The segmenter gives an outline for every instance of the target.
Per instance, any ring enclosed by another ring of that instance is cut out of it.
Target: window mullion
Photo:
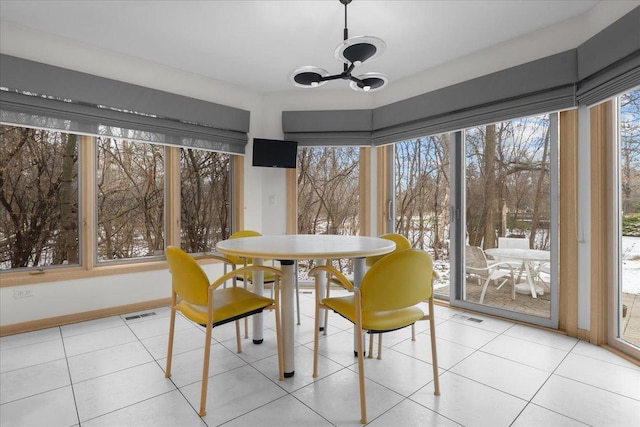
[[[180,149],[176,147],[167,147],[165,148],[166,162],[165,186],[166,184],[165,197],[166,225],[166,238],[165,247],[169,245],[180,247],[180,230],[181,226],[180,221],[181,217],[180,182]]]
[[[81,231],[80,244],[81,264],[85,270],[92,270],[95,266],[97,260],[96,247],[97,225],[96,176],[96,144],[95,137],[85,135],[81,137],[80,155],[81,161],[80,165],[81,182],[80,180],[81,194]]]

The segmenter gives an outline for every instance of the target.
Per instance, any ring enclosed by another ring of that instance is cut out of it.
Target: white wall
[[[14,287],[6,287],[0,288],[0,325],[5,325],[84,312],[166,298],[171,296],[171,276],[168,269],[148,272],[114,275],[74,280],[67,280]],[[212,278],[222,274],[222,265],[209,265],[203,268]],[[27,293],[29,297],[16,297],[16,293],[22,294]]]

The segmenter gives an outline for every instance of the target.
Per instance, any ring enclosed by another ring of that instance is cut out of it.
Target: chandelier
[[[379,38],[370,36],[364,36],[348,37],[347,18],[347,5],[353,0],[339,0],[344,6],[344,41],[335,49],[335,55],[337,59],[343,62],[343,72],[331,75],[324,69],[313,66],[303,66],[291,72],[289,77],[295,87],[308,88],[319,87],[332,80],[347,80],[353,90],[364,92],[371,92],[381,89],[389,83],[386,75],[375,72],[366,73],[356,76],[352,74],[356,67],[367,61],[371,61],[380,55],[386,47],[385,42]]]

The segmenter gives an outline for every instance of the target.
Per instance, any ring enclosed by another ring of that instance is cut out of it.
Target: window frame
[[[93,213],[95,220],[95,228],[93,229],[95,238],[93,255],[95,266],[112,265],[123,265],[131,263],[142,262],[165,259],[164,253],[161,255],[137,256],[139,257],[98,260],[98,231],[100,220],[99,215],[98,204],[99,198],[96,184],[94,181]],[[163,157],[162,161],[164,170],[164,176],[162,177],[163,185],[163,200],[164,222],[163,226],[164,236],[164,244],[163,251],[170,244],[167,239],[167,226],[169,219],[167,216],[169,210],[168,208],[169,198],[172,194],[168,192],[166,188],[169,174],[167,167],[168,164],[167,157],[170,146],[150,143],[143,141],[133,141],[122,138],[107,137],[105,138],[121,142],[132,142],[136,144],[146,144],[160,146],[163,150]],[[98,143],[95,137],[91,137],[91,144],[95,149],[94,156],[93,169],[94,180],[96,180],[98,172],[97,163],[97,147]],[[180,173],[179,167],[176,173]]]
[[[95,209],[97,200],[96,183],[96,150],[95,137],[91,135],[78,135],[80,142],[78,149],[79,168],[78,177],[80,190],[79,199],[79,248],[80,264],[71,266],[55,266],[43,269],[22,269],[18,271],[4,270],[0,272],[0,288],[8,287],[92,278],[105,276],[162,270],[168,267],[165,257],[138,258],[127,260],[97,263],[96,243],[97,216]],[[180,245],[180,172],[179,167],[180,147],[166,145],[165,150],[165,212],[166,218],[165,245]],[[228,153],[231,157],[230,167],[231,195],[231,227],[242,227],[243,221],[241,215],[243,208],[244,156],[233,153]]]

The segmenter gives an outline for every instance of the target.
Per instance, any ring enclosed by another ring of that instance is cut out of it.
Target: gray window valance
[[[473,126],[535,114],[574,107],[575,98],[576,62],[575,51],[571,50],[512,68],[370,110],[316,111],[283,111],[283,128],[287,139],[298,140],[301,145],[381,145],[437,133],[448,132]]]
[[[579,83],[577,93],[577,99],[580,104],[589,106],[618,95],[640,85],[640,7],[638,7],[587,41],[577,48],[578,58]]]
[[[576,60],[574,50],[561,53],[464,82],[375,109],[373,113],[373,145],[380,145],[437,133],[448,132],[519,117],[574,107],[574,84],[576,76]]]
[[[5,55],[0,55],[0,120],[4,123],[54,129],[85,134],[99,135],[185,147],[205,149],[240,154],[245,154],[250,115],[248,111],[131,84]]]
[[[358,146],[371,146],[372,110],[341,110],[339,111],[290,111],[282,113],[283,129],[287,140],[297,141],[299,146],[345,146],[349,145]]]
[[[371,110],[371,127],[367,129],[358,127],[357,131],[362,132],[362,143],[367,130],[371,133],[371,145],[379,145],[521,117],[572,108],[579,104],[590,105],[616,95],[640,85],[640,8],[639,6],[577,48],[464,82],[387,105]],[[347,144],[353,144],[355,140],[342,132],[347,131],[356,132],[342,124],[341,132],[337,132],[334,121],[329,117],[349,117],[350,111],[289,111],[283,113],[283,131],[288,135],[308,136],[315,145],[344,145],[340,139],[344,137]]]

